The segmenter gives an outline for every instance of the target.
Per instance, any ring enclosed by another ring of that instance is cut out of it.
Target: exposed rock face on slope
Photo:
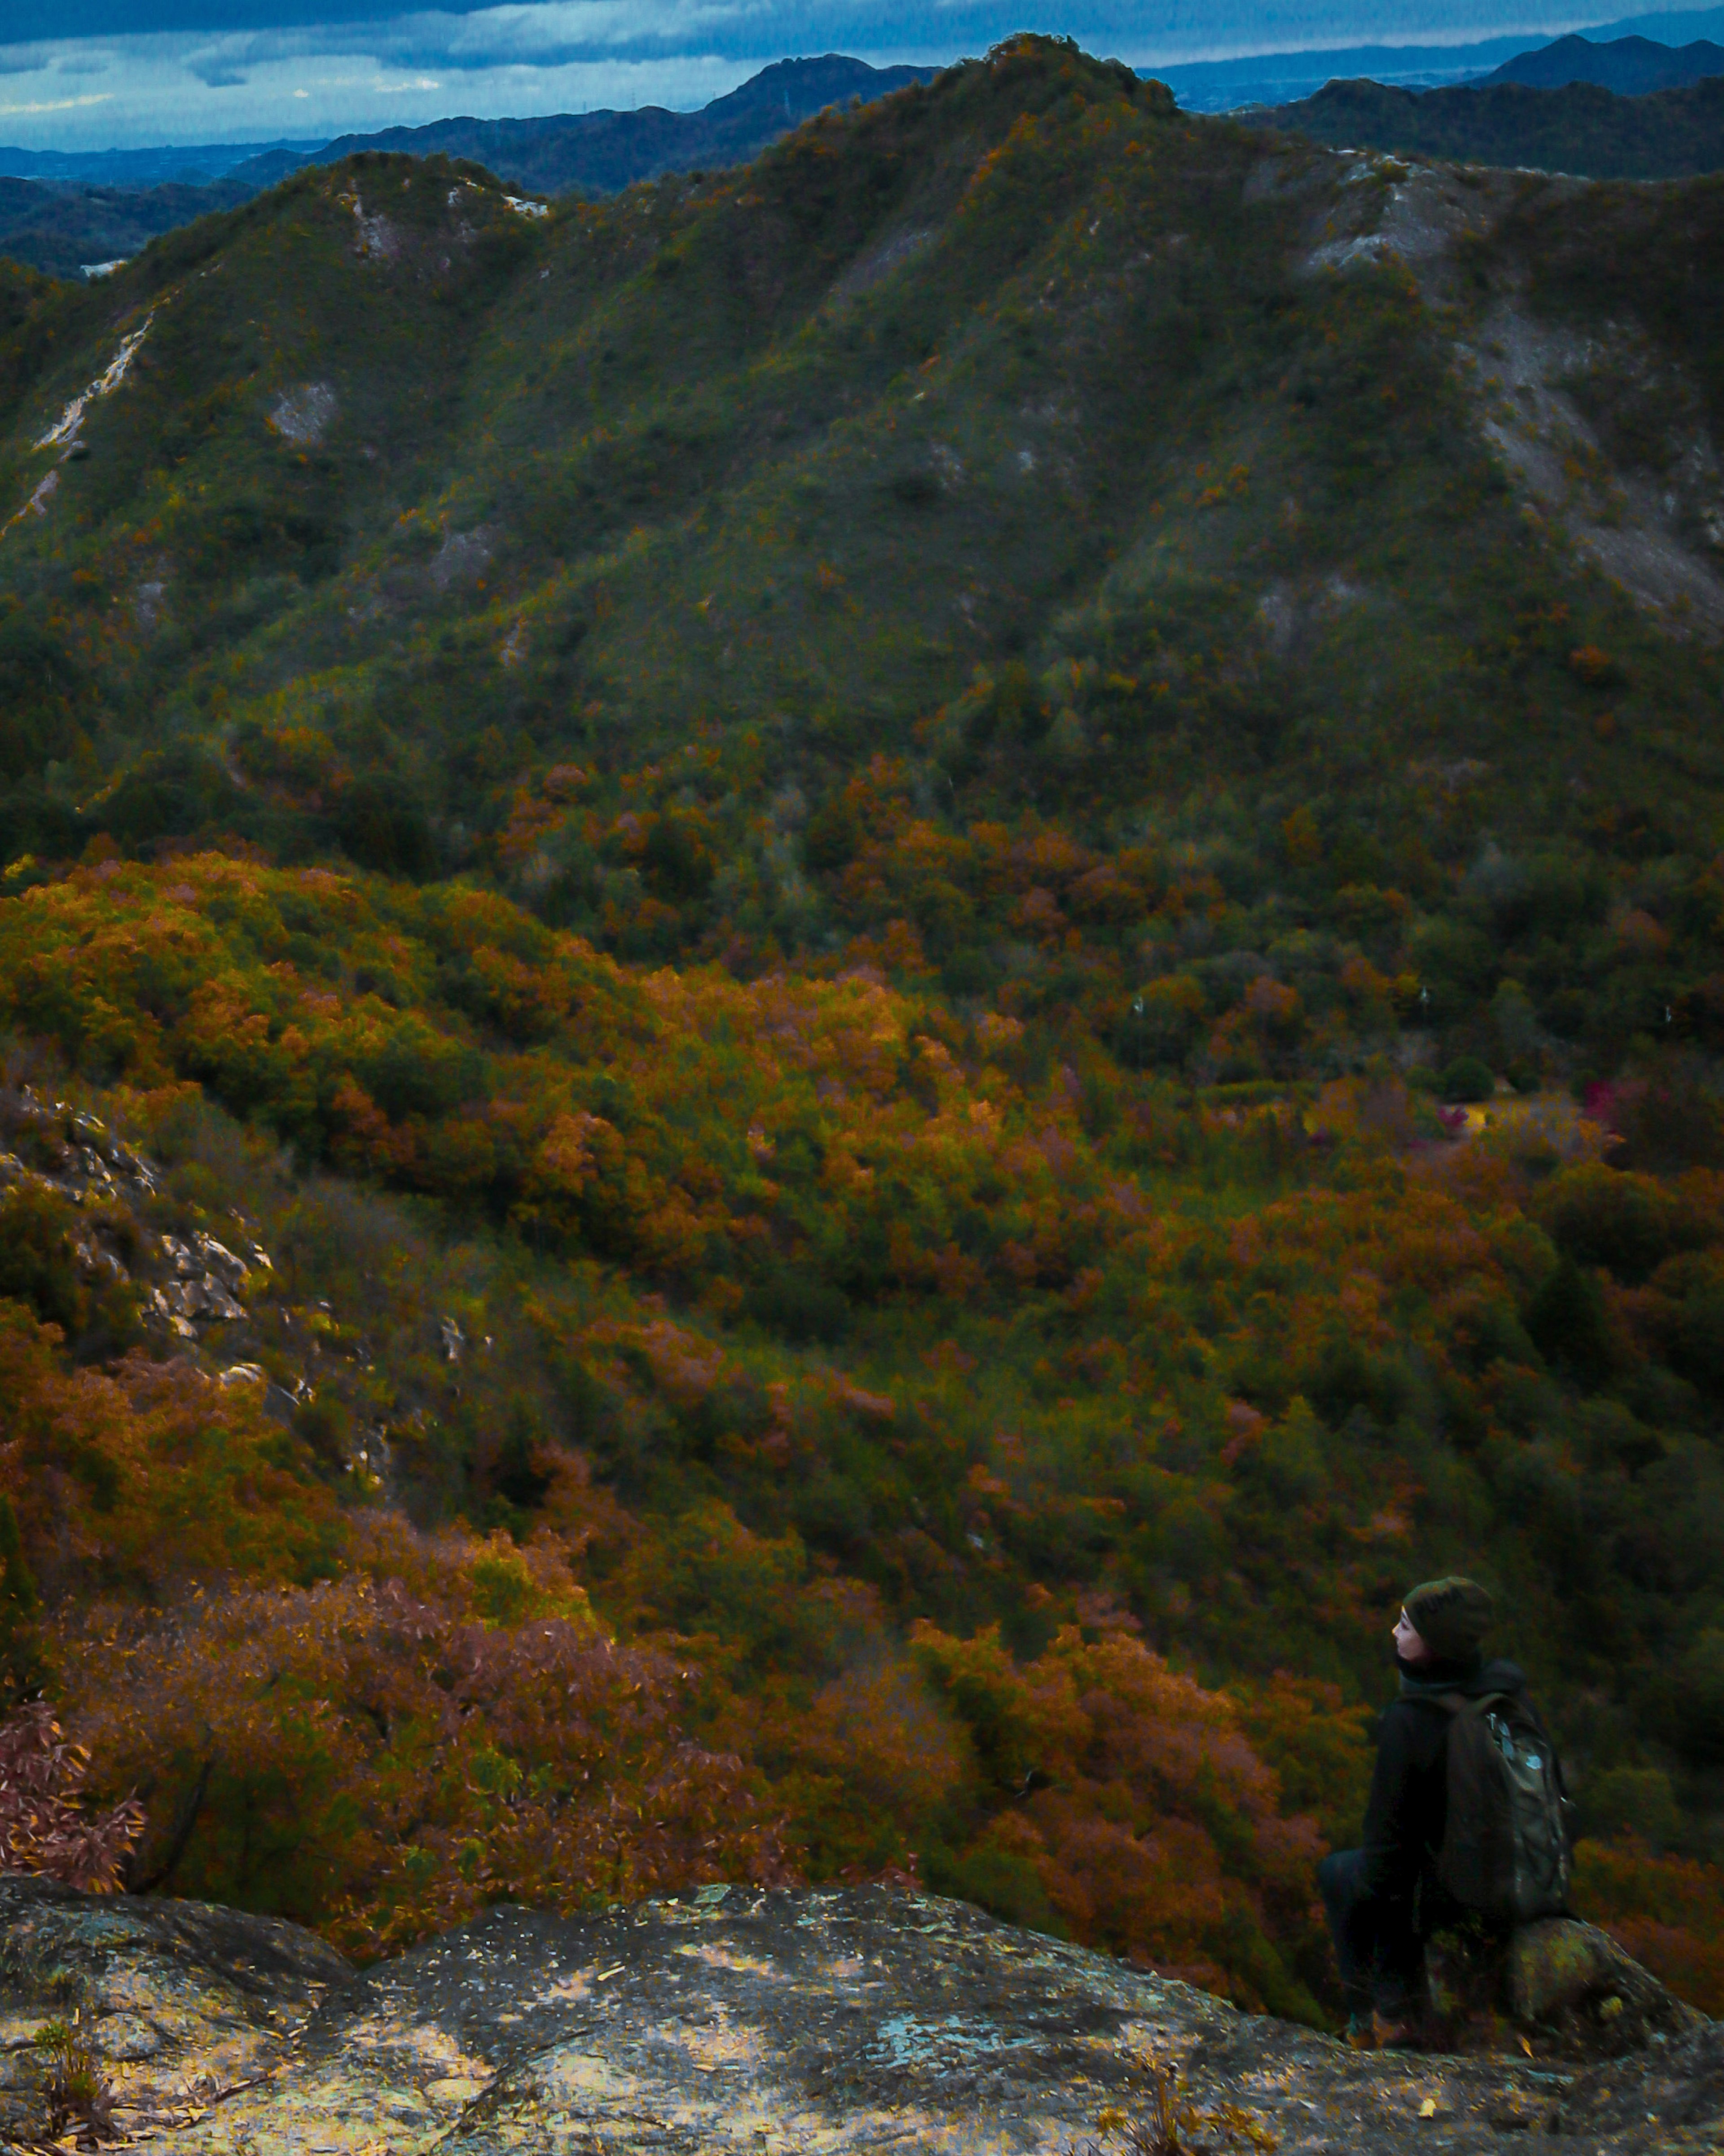
[[[1724,578],[1717,564],[1724,537],[1724,491],[1718,456],[1693,380],[1664,358],[1632,323],[1613,319],[1580,328],[1555,309],[1532,302],[1542,257],[1537,222],[1588,198],[1580,182],[1558,181],[1539,191],[1537,210],[1523,175],[1463,172],[1355,152],[1335,203],[1325,200],[1313,223],[1308,269],[1346,271],[1388,260],[1406,265],[1434,317],[1455,331],[1455,361],[1482,431],[1535,520],[1571,545],[1674,636],[1724,637]],[[1469,266],[1491,245],[1497,249],[1491,278],[1481,286]],[[1282,183],[1280,167],[1266,162],[1256,185],[1266,190]],[[1646,447],[1624,455],[1621,444],[1633,429]]]
[[[1588,2068],[1543,2061],[1358,2055],[1291,2025],[1243,2015],[1192,1988],[991,1920],[961,1903],[872,1888],[789,1893],[720,1887],[572,1922],[510,1907],[362,1974],[294,1926],[192,1905],[88,1898],[37,1881],[0,1881],[0,2133],[20,2138],[42,2130],[36,2031],[52,2017],[87,2030],[115,2090],[115,2125],[177,2150],[461,2151],[463,2156],[629,2147],[667,2150],[1062,2150],[1116,2144],[1142,2110],[1148,2066],[1178,2069],[1188,2104],[1213,2121],[1188,2132],[1194,2147],[1243,2146],[1249,2126],[1286,2151],[1497,2149],[1505,2133],[1529,2128],[1610,2153],[1711,2148],[1724,2124],[1724,2046],[1717,2026],[1675,2006],[1636,2053]]]

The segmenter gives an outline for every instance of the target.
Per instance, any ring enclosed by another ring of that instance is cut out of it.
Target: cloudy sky
[[[405,13],[382,0],[0,0],[0,142],[64,149],[324,137],[463,113],[491,117],[655,103],[689,109],[729,89],[770,59],[839,50],[875,61],[946,62],[1019,28],[1073,34],[1089,49],[1143,64],[1367,42],[1454,43],[1509,31],[1551,33],[1600,18],[1569,0],[516,0],[500,7],[458,0],[434,12]]]

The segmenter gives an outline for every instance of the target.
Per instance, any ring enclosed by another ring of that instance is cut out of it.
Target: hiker
[[[1523,1672],[1511,1661],[1483,1661],[1481,1650],[1494,1614],[1491,1595],[1469,1578],[1449,1576],[1417,1586],[1406,1598],[1393,1633],[1401,1696],[1383,1713],[1361,1848],[1331,1853],[1317,1871],[1348,2009],[1348,2041],[1362,2049],[1416,2044],[1424,2030],[1424,1944],[1432,1933],[1470,1922],[1500,1929],[1565,1908],[1569,1863],[1561,1772],[1547,1736],[1525,1696]]]

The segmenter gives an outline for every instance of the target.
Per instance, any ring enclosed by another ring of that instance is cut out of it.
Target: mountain
[[[1718,2003],[1724,1917],[1724,979],[1722,198],[1715,183],[1629,187],[1424,166],[1179,111],[1164,90],[1057,41],[1028,38],[861,106],[828,108],[743,167],[546,206],[454,159],[362,151],[160,239],[99,285],[0,279],[0,1705],[42,1689],[89,1752],[91,1803],[141,1801],[176,1891],[310,1922],[374,1957],[505,1901],[609,1899],[711,1879],[906,1878],[1312,2024],[1338,2003],[1310,1880],[1316,1851],[1357,1833],[1393,1613],[1412,1583],[1462,1568],[1485,1581],[1573,1775],[1578,1907],[1689,1999]]]
[[[1541,49],[1514,56],[1486,78],[1487,83],[1516,83],[1539,89],[1554,89],[1576,83],[1591,83],[1629,97],[1676,88],[1724,73],[1724,47],[1699,39],[1675,49],[1638,36],[1593,44],[1580,34],[1571,34]]]
[[[1310,97],[1333,81],[1365,79],[1388,86],[1421,90],[1482,79],[1515,80],[1550,86],[1539,71],[1547,54],[1590,44],[1596,65],[1607,68],[1614,63],[1596,57],[1657,41],[1665,66],[1672,64],[1671,44],[1724,34],[1724,10],[1713,9],[1638,17],[1586,28],[1581,36],[1542,41],[1510,33],[1468,42],[1427,45],[1359,45],[1239,54],[1215,60],[1157,64],[1149,71],[1168,84],[1185,109],[1213,112],[1236,110],[1253,105],[1280,105]],[[1708,71],[1701,66],[1666,80],[1630,82],[1582,69],[1570,79],[1594,80],[1624,93],[1670,86]]]
[[[0,174],[71,187],[146,188],[168,183],[202,185],[223,177],[238,166],[275,153],[296,162],[321,146],[318,141],[171,146],[73,152],[0,145]]]
[[[1716,41],[1724,38],[1724,7],[1714,7],[1653,13],[1618,19],[1604,25],[1582,26],[1594,42],[1609,42],[1628,36],[1639,36],[1672,47],[1702,38]]]
[[[846,56],[830,54],[820,59],[782,60],[768,66],[736,90],[691,115],[652,106],[524,120],[483,121],[462,118],[334,141],[305,161],[330,163],[366,151],[459,157],[479,162],[513,184],[546,194],[610,192],[659,174],[744,163],[787,131],[828,105],[871,100],[932,76],[936,69],[900,66],[879,69]],[[268,183],[281,176],[280,166],[261,162],[234,168],[233,178]]]
[[[206,186],[170,183],[141,188],[48,186],[26,180],[0,178],[0,254],[43,273],[64,279],[77,279],[89,265],[105,264],[137,254],[153,238],[249,199],[256,188],[250,183],[219,181]]]
[[[1414,92],[1365,81],[1331,82],[1314,97],[1275,108],[1275,124],[1324,143],[1362,145],[1399,154],[1609,179],[1659,180],[1704,174],[1724,169],[1724,77],[1711,76],[1680,89],[1626,97],[1582,80],[1547,90],[1511,81]]]
[[[1211,112],[1234,110],[1252,105],[1280,105],[1307,96],[1333,80],[1363,77],[1403,87],[1425,88],[1474,79],[1526,50],[1526,38],[1508,34],[1464,45],[1390,46],[1378,44],[1234,55],[1220,60],[1157,64],[1145,71],[1167,83],[1185,110]]]
[[[516,186],[542,193],[608,192],[661,173],[741,163],[826,105],[870,100],[931,75],[933,69],[906,67],[877,69],[842,55],[776,63],[696,114],[680,114],[656,108],[491,121],[458,119],[317,146],[276,143],[246,155],[192,151],[100,153],[76,157],[0,151],[0,172],[13,161],[49,179],[0,178],[0,254],[63,280],[136,254],[153,238],[248,199],[308,164],[335,162],[366,151],[452,157],[480,162]],[[122,173],[151,177],[182,155],[187,170],[208,167],[211,178],[125,186]],[[115,183],[98,183],[111,169]]]

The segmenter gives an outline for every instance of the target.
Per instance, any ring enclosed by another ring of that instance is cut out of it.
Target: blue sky
[[[1568,0],[524,0],[409,13],[370,0],[0,0],[0,142],[64,149],[328,136],[465,113],[490,117],[656,103],[688,109],[730,89],[764,63],[789,54],[846,51],[874,61],[947,62],[1020,28],[1075,35],[1088,49],[1148,65],[1264,50],[1383,43],[1452,44],[1507,32],[1548,34],[1601,18]]]

